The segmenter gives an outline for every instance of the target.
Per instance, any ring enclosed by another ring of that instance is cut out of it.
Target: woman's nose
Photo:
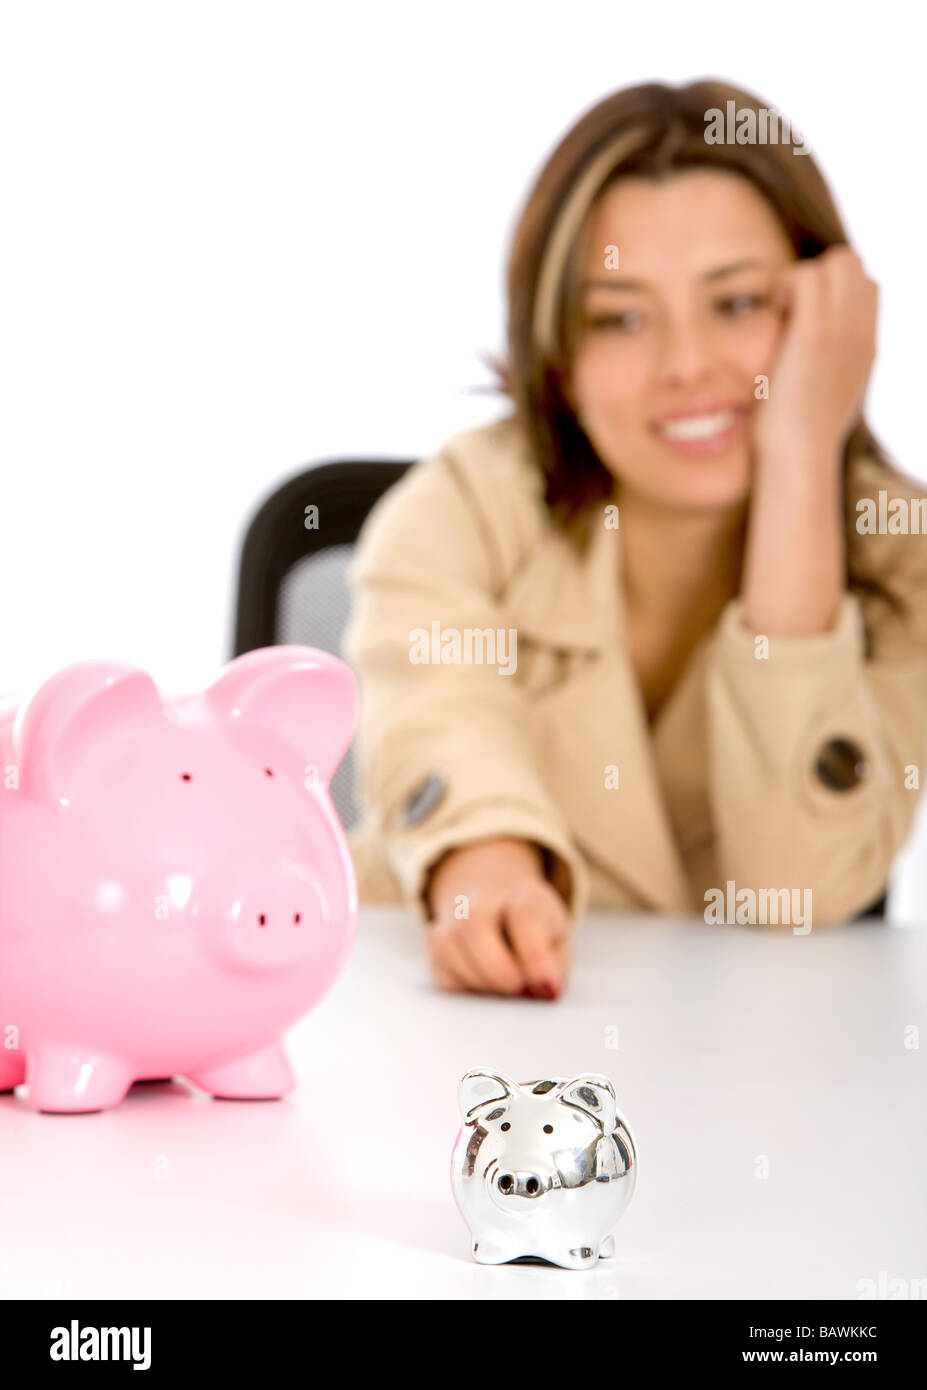
[[[709,374],[713,359],[712,345],[708,333],[697,325],[686,323],[670,326],[663,331],[658,350],[658,369],[665,382],[672,384],[686,384],[703,379]]]

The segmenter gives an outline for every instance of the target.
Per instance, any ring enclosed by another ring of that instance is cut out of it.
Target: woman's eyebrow
[[[646,290],[650,288],[646,282],[625,278],[612,277],[611,279],[596,279],[583,281],[580,288],[584,291],[595,289]],[[705,272],[701,279],[711,282],[745,269],[769,269],[768,265],[760,259],[746,259]]]
[[[769,269],[768,265],[760,259],[745,259],[716,269],[705,274],[702,279],[712,281],[745,269]]]

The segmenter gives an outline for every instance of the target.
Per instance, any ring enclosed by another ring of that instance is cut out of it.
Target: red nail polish
[[[541,981],[539,988],[541,996],[548,1000],[553,1000],[557,998],[557,992],[550,982],[546,981]]]
[[[519,997],[526,998],[533,998],[535,997],[529,987],[526,987],[521,993]]]

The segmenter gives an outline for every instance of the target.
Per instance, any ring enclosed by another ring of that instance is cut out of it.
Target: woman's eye
[[[588,319],[588,325],[593,328],[617,326],[620,330],[625,331],[639,323],[639,316],[630,313],[616,314],[594,316]]]
[[[590,315],[586,320],[587,327],[593,330],[615,330],[623,334],[638,332],[643,327],[643,320],[641,315],[632,311],[626,311],[621,313]],[[772,301],[769,295],[739,294],[726,297],[716,301],[716,307],[724,317],[739,318],[769,305]]]
[[[768,305],[770,301],[769,296],[742,294],[741,295],[731,296],[717,301],[717,306],[726,314],[733,317],[740,317],[745,312]]]

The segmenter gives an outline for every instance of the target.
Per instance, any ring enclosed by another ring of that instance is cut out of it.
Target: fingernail
[[[540,995],[547,1000],[553,1000],[557,998],[557,991],[551,983],[545,980],[540,983],[539,988]]]
[[[521,993],[520,997],[525,998],[534,998],[535,996],[530,988],[526,986]]]

